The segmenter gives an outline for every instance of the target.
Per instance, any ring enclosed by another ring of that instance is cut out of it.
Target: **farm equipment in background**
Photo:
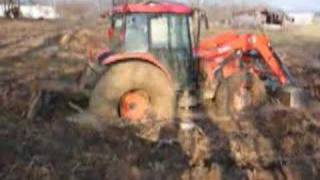
[[[268,95],[286,86],[294,84],[290,75],[272,48],[268,38],[264,35],[245,34],[241,35],[231,32],[222,34],[199,41],[203,24],[208,24],[205,14],[198,9],[193,9],[185,5],[176,3],[149,1],[151,2],[118,5],[113,8],[110,14],[111,27],[107,30],[107,34],[111,42],[111,48],[98,55],[96,59],[90,62],[90,71],[94,72],[94,77],[85,85],[92,88],[88,111],[106,121],[112,121],[119,118],[127,120],[131,123],[143,123],[147,116],[162,120],[171,120],[175,118],[177,108],[195,106],[205,101],[209,101],[216,105],[214,107],[219,114],[229,115],[266,102]]]
[[[258,8],[249,9],[238,11],[233,12],[232,14],[233,18],[238,24],[239,25],[245,25],[245,26],[257,24],[255,25],[261,25],[266,26],[271,25],[275,26],[284,27],[294,22],[294,18],[289,16],[287,13],[282,10],[269,8],[261,7],[256,7]]]

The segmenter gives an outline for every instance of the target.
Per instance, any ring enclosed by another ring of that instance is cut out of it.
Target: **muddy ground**
[[[77,113],[77,106],[86,107],[84,98],[73,95],[68,89],[65,93],[50,93],[43,95],[49,97],[44,111],[32,117],[28,111],[40,89],[40,81],[53,79],[68,83],[77,83],[84,67],[88,56],[107,44],[104,32],[105,28],[103,19],[89,23],[50,21],[14,21],[0,20],[0,179],[267,179],[320,179],[320,108],[316,103],[306,109],[290,109],[277,104],[269,105],[245,112],[227,120],[213,117],[210,107],[202,108],[202,114],[192,118],[193,126],[189,128],[182,128],[186,125],[177,120],[172,126],[161,129],[160,140],[156,141],[147,140],[137,135],[140,129],[131,127],[108,127],[101,133],[66,121],[66,117]],[[316,32],[297,29],[278,32],[270,32],[275,47],[292,73],[297,78],[299,85],[311,92],[313,99],[319,98],[320,74],[320,38]]]

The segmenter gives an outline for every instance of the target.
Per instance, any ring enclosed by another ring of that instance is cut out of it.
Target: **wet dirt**
[[[219,118],[215,116],[210,105],[190,111],[182,112],[183,118],[177,119],[172,125],[160,128],[160,138],[157,142],[139,137],[139,127],[120,127],[106,126],[103,132],[98,132],[67,121],[65,118],[78,112],[71,106],[70,102],[84,108],[87,106],[85,98],[64,93],[51,92],[46,94],[45,111],[33,119],[26,118],[32,95],[38,90],[38,81],[45,79],[52,79],[70,83],[76,82],[86,62],[88,49],[97,49],[107,43],[104,39],[104,26],[100,26],[92,30],[92,26],[71,29],[52,22],[41,21],[37,22],[9,22],[1,20],[1,25],[6,24],[5,28],[0,30],[0,47],[0,179],[186,179],[305,179],[318,179],[320,175],[320,112],[318,103],[308,109],[290,109],[277,104],[266,105],[257,109],[251,109],[230,118]],[[293,45],[289,47],[279,45],[279,51],[288,55],[285,59],[286,64],[302,86],[309,90],[314,89],[314,98],[318,98],[319,82],[320,76],[319,72],[320,66],[310,65],[310,61],[317,64],[320,59],[309,60],[313,57],[317,57],[317,48],[310,44],[309,52],[305,56],[301,55],[300,47]]]

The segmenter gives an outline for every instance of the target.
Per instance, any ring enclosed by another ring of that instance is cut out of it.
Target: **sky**
[[[262,0],[266,3],[276,7],[283,8],[284,10],[291,11],[320,11],[320,0]],[[254,0],[250,0],[252,1]]]
[[[198,0],[201,1],[205,1],[210,3],[212,2],[217,3],[232,2],[236,2],[240,3],[244,2],[252,4],[257,4],[261,3],[270,5],[277,8],[280,8],[287,11],[320,11],[320,0]],[[179,0],[182,1],[188,1],[186,0]],[[197,0],[193,0],[195,1]]]
[[[275,7],[283,9],[287,11],[320,11],[320,0],[200,0],[198,1],[215,2],[242,2],[247,2],[255,4],[259,3],[263,3],[268,4]],[[47,1],[52,2],[50,1],[63,2],[72,2],[87,1],[92,2],[94,1],[99,2],[97,1],[103,2],[112,1],[110,0],[36,0],[39,1]],[[191,0],[175,0],[178,1],[187,2]],[[24,1],[31,1],[29,0],[21,0]],[[198,0],[194,0],[192,1],[196,1]]]

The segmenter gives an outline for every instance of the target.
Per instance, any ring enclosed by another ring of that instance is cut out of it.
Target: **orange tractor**
[[[98,75],[90,82],[93,89],[89,105],[90,112],[106,120],[121,118],[133,123],[141,123],[148,115],[161,120],[169,120],[174,118],[178,106],[190,107],[195,105],[201,100],[213,102],[218,113],[228,114],[240,111],[247,107],[258,105],[264,102],[269,92],[293,83],[288,72],[273,50],[268,39],[265,35],[244,34],[240,35],[232,32],[228,32],[199,41],[201,27],[208,24],[205,14],[199,10],[178,3],[158,2],[151,1],[144,3],[126,4],[113,7],[110,16],[111,26],[107,32],[112,47],[99,54],[91,64],[95,65],[91,67]],[[197,98],[199,101],[192,101]]]

